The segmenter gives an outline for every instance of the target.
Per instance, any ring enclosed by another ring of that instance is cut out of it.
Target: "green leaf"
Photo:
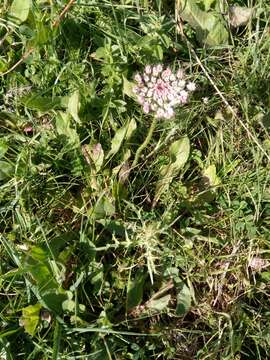
[[[189,23],[191,27],[195,30],[198,40],[203,44],[210,47],[221,45],[228,44],[229,35],[222,15],[215,12],[214,11],[206,12],[200,9],[195,0],[178,0],[178,9],[180,13],[181,18]]]
[[[79,99],[79,91],[75,91],[70,97],[68,101],[68,106],[67,111],[73,118],[77,123],[80,123],[80,120],[78,114],[80,106]]]
[[[71,122],[70,115],[66,113],[62,112],[59,112],[56,118],[56,129],[59,135],[64,135],[68,138],[67,139],[70,144],[80,146],[80,139],[75,129],[71,128]]]
[[[189,287],[182,281],[176,283],[177,298],[177,302],[176,313],[178,315],[183,315],[189,311],[191,304],[191,295]]]
[[[113,216],[115,213],[115,207],[113,203],[105,196],[103,196],[103,197],[99,199],[95,205],[89,212],[91,214],[88,214],[96,220],[103,219]]]
[[[40,317],[40,311],[42,307],[42,305],[38,303],[37,304],[28,306],[22,309],[22,315],[20,318],[20,324],[24,327],[26,332],[32,336],[34,336]]]
[[[8,162],[4,161],[0,161],[0,181],[5,180],[6,180],[11,177],[12,177],[14,171],[14,167]]]
[[[203,173],[204,181],[208,187],[214,187],[219,185],[220,184],[220,180],[216,173],[216,169],[215,165],[211,165],[203,171]]]
[[[29,109],[43,112],[47,112],[54,109],[60,109],[64,107],[63,101],[63,97],[46,97],[39,94],[32,94],[31,96],[27,95],[28,96],[23,96],[20,100],[21,103]]]
[[[137,273],[134,279],[129,281],[127,289],[127,310],[128,310],[140,304],[142,300],[143,294],[143,288],[145,280],[145,275],[141,273]]]
[[[9,11],[9,15],[12,19],[14,21],[19,24],[20,24],[26,21],[28,17],[32,2],[31,0],[13,0]]]
[[[116,131],[116,132],[111,142],[111,148],[109,152],[106,157],[106,158],[110,158],[109,157],[116,154],[119,150],[124,140],[128,140],[136,129],[137,125],[136,126],[136,121],[133,119],[131,119],[128,123]]]
[[[126,95],[131,98],[136,99],[136,96],[133,91],[134,84],[135,86],[134,82],[127,80],[125,76],[123,76],[123,94]]]
[[[190,152],[190,142],[188,136],[181,139],[174,142],[170,147],[169,151],[170,161],[168,165],[161,167],[160,172],[161,176],[158,182],[157,181],[155,196],[153,202],[154,207],[160,197],[168,188],[174,177],[177,176],[182,167],[184,166],[188,159]]]
[[[190,142],[188,137],[185,137],[181,139],[176,141],[172,144],[171,145],[169,150],[171,171],[174,176],[177,175],[181,168],[184,166],[188,159],[190,152]]]
[[[171,295],[167,295],[158,299],[149,301],[149,304],[148,302],[147,306],[150,310],[159,311],[159,312],[165,309],[168,305],[171,298]]]
[[[0,158],[2,158],[4,156],[8,149],[8,143],[6,139],[4,138],[0,138]]]

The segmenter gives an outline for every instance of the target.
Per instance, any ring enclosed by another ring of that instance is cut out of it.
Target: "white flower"
[[[209,100],[209,98],[207,97],[203,97],[202,100],[204,104],[208,104]]]
[[[193,82],[189,82],[186,87],[188,87],[186,88],[190,91],[195,91],[196,87],[195,83]]]
[[[179,98],[180,102],[184,104],[185,103],[186,103],[188,98],[188,94],[185,90],[181,90],[183,91],[180,91]]]
[[[140,84],[141,82],[142,84],[142,78],[140,74],[136,74],[134,78],[135,81]]]
[[[150,109],[149,103],[145,102],[143,105],[143,110],[145,113],[149,113]]]
[[[144,77],[144,80],[146,83],[149,82],[150,79],[148,75],[144,74],[143,79]]]
[[[150,65],[147,65],[145,68],[145,73],[149,75],[150,73],[151,75],[152,70]]]
[[[176,106],[183,105],[188,101],[189,93],[195,90],[196,86],[194,82],[189,82],[187,85],[184,77],[184,73],[182,69],[178,70],[176,76],[169,67],[163,70],[163,65],[159,64],[154,66],[146,65],[144,71],[143,75],[136,74],[134,78],[137,84],[133,89],[134,94],[136,94],[138,102],[142,105],[144,113],[148,114],[150,112],[154,113],[155,117],[158,118],[170,119],[174,116],[175,112],[174,110]]]
[[[185,80],[181,80],[179,81],[178,82],[178,86],[181,90],[184,89],[186,83]]]
[[[184,73],[183,69],[179,69],[176,74],[177,78],[179,79],[183,79],[184,77]]]
[[[160,108],[159,108],[156,113],[156,117],[159,118],[163,118],[165,114],[164,110]]]

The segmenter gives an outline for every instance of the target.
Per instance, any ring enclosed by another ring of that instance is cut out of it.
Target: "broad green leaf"
[[[32,336],[34,336],[40,317],[40,311],[42,307],[42,305],[38,303],[37,304],[28,306],[22,309],[22,315],[20,318],[20,324],[24,327],[26,332]]]
[[[191,304],[191,295],[189,287],[182,281],[177,284],[176,285],[177,297],[177,301],[176,314],[179,315],[183,315],[189,311]]]
[[[9,11],[9,15],[12,19],[14,21],[19,24],[20,24],[26,21],[28,17],[32,2],[31,0],[13,0]]]
[[[5,180],[6,180],[12,176],[14,171],[14,167],[8,162],[6,161],[0,161],[0,181]]]
[[[155,300],[150,300],[152,301],[148,302],[147,307],[151,310],[157,311],[161,311],[165,309],[168,305],[171,298],[171,295],[167,295]]]
[[[60,109],[64,107],[63,98],[59,97],[53,97],[55,98],[50,97],[46,97],[39,94],[31,94],[33,95],[22,96],[24,97],[20,98],[20,102],[29,109],[43,112],[47,112],[54,109]]]
[[[106,157],[107,158],[117,153],[119,150],[124,140],[128,140],[136,129],[137,125],[136,126],[136,121],[133,119],[131,119],[130,122],[125,125],[116,131],[116,132],[111,142],[111,148],[109,152]]]
[[[203,175],[205,182],[207,182],[206,186],[207,185],[211,187],[214,187],[220,184],[220,180],[216,173],[216,169],[215,165],[211,165],[203,171]]]
[[[175,176],[177,176],[182,167],[184,166],[188,159],[190,152],[190,142],[188,136],[174,142],[170,147],[169,151],[170,161],[168,165],[161,167],[160,172],[161,176],[157,183],[156,188],[155,196],[154,198],[153,205],[154,207],[163,192],[164,193],[168,189],[171,182]]]
[[[79,122],[80,124],[80,120],[78,114],[80,106],[79,97],[79,91],[75,91],[70,97],[68,101],[68,106],[67,110],[68,112],[78,124]]]
[[[65,291],[60,288],[56,289],[53,289],[49,291],[44,292],[44,291],[39,290],[39,293],[43,304],[49,309],[55,313],[59,315],[61,315],[63,311],[62,307],[62,303],[67,300],[67,295]]]
[[[71,122],[70,115],[66,113],[62,112],[59,112],[56,118],[56,129],[59,135],[64,135],[68,138],[67,139],[70,144],[79,146],[80,144],[80,139],[75,129],[71,128]]]
[[[8,149],[8,143],[6,139],[4,138],[0,138],[0,159],[4,156]]]
[[[113,203],[107,197],[103,196],[103,197],[99,199],[93,208],[89,211],[89,215],[95,219],[95,220],[104,219],[108,217],[110,217],[115,214],[115,207]]]
[[[180,14],[181,18],[189,23],[191,27],[195,30],[198,40],[203,44],[210,47],[219,45],[228,44],[228,31],[226,28],[222,15],[217,13],[213,11],[206,12],[200,9],[195,0],[177,0],[177,8]]]
[[[144,274],[140,273],[138,273],[133,280],[130,280],[128,284],[127,291],[127,310],[128,310],[140,304],[142,300],[143,294],[143,288],[145,280],[145,278]]]
[[[180,169],[184,166],[188,159],[190,151],[190,142],[188,137],[185,137],[181,139],[176,141],[171,145],[169,150],[171,171],[173,175],[177,175]]]
[[[133,87],[135,86],[134,82],[127,80],[125,76],[123,76],[123,94],[134,99],[136,99],[136,96],[133,91]]]

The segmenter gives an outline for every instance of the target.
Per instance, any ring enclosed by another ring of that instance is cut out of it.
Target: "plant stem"
[[[138,149],[137,149],[134,160],[132,164],[132,167],[135,167],[138,163],[140,156],[142,152],[147,146],[149,143],[151,139],[157,123],[157,119],[154,117],[148,132],[147,136],[144,141]]]

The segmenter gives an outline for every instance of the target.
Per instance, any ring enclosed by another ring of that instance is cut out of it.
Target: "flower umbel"
[[[185,104],[188,101],[189,93],[194,91],[196,88],[195,82],[186,82],[184,78],[184,71],[180,68],[175,75],[169,67],[165,69],[160,64],[153,66],[147,65],[144,70],[144,74],[136,74],[134,78],[136,85],[133,90],[137,97],[137,101],[141,104],[145,113],[153,113],[156,118],[160,118],[171,119],[174,115],[174,107]]]

